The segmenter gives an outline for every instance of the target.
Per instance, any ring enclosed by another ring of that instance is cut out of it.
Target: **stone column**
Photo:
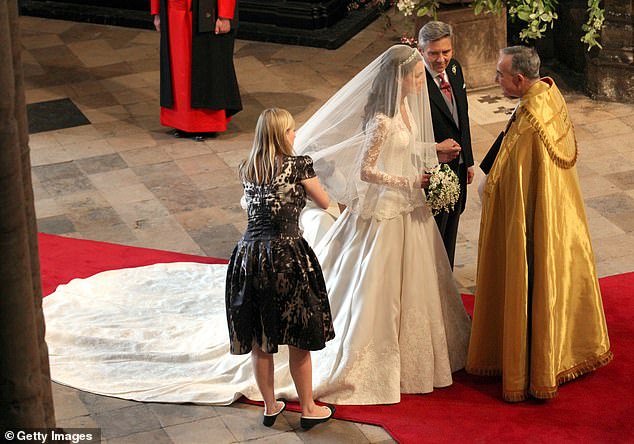
[[[28,145],[28,132],[19,39],[17,5],[16,0],[0,1],[0,105],[0,249],[2,256],[0,267],[0,427],[55,427],[47,348],[44,339],[44,325],[36,227]]]
[[[535,42],[538,46],[541,40],[551,39],[552,52],[551,50],[550,58],[555,58],[581,76],[583,75],[587,61],[587,46],[580,41],[583,34],[582,26],[587,20],[587,9],[586,0],[562,0],[559,4],[558,12],[559,16],[552,31],[547,33],[546,37]],[[545,58],[549,57],[540,51],[540,57]]]
[[[600,40],[603,49],[590,51],[586,71],[586,86],[591,96],[596,98],[633,103],[634,101],[634,32],[633,23],[634,15],[633,0],[604,0],[605,20]]]

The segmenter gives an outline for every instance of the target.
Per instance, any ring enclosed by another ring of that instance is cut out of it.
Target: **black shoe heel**
[[[307,430],[313,427],[318,424],[326,422],[332,418],[336,410],[335,406],[331,405],[325,406],[330,410],[330,414],[326,417],[320,418],[300,417],[300,424],[302,428]]]
[[[262,422],[264,426],[271,427],[273,426],[276,421],[277,417],[285,410],[286,406],[285,402],[283,401],[278,400],[278,402],[282,402],[283,403],[283,407],[276,413],[272,415],[269,415],[265,414],[264,413]]]

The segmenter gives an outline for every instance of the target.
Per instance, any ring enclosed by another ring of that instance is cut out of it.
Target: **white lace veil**
[[[438,163],[435,146],[423,59],[417,50],[405,45],[395,45],[379,56],[337,92],[298,130],[295,142],[295,153],[311,155],[318,176],[331,197],[364,217],[391,218],[424,204],[425,198],[420,185],[420,175]]]

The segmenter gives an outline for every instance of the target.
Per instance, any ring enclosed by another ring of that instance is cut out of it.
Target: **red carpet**
[[[338,406],[336,418],[381,425],[400,443],[463,443],[630,443],[634,442],[633,398],[634,348],[634,273],[604,278],[600,281],[610,337],[615,359],[604,368],[562,386],[558,398],[545,402],[532,401],[509,405],[501,400],[501,387],[499,379],[476,377],[458,371],[453,386],[425,395],[404,395],[401,404],[384,406]],[[47,235],[42,233],[39,238],[43,287],[45,295],[49,294],[59,285],[77,277],[86,277],[105,270],[139,266],[162,262],[191,261],[205,263],[224,263],[224,260]],[[465,305],[471,310],[472,296],[465,296]]]
[[[85,278],[106,270],[144,266],[156,263],[185,262],[214,263],[227,263],[227,260],[177,253],[159,250],[126,246],[108,243],[76,239],[40,233],[39,238],[40,260],[43,292],[45,296],[53,292],[58,285],[68,282],[74,278]]]

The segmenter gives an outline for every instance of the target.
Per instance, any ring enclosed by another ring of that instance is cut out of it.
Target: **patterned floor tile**
[[[90,124],[90,122],[87,118],[73,102],[72,100],[67,98],[36,103],[27,104],[27,113],[29,125],[29,133],[33,134],[46,131],[56,130]]]
[[[40,102],[73,103],[87,121],[80,126],[31,131],[30,144],[36,212],[40,231],[75,237],[224,258],[228,258],[246,225],[245,212],[238,204],[242,192],[236,171],[250,150],[256,119],[264,107],[283,106],[293,113],[299,128],[334,92],[397,39],[378,20],[336,51],[247,41],[236,41],[235,63],[245,109],[234,117],[227,132],[201,143],[171,137],[159,121],[159,34],[153,31],[23,17],[21,23],[26,99],[31,108]],[[275,433],[259,426],[261,408],[237,403],[228,407],[142,404],[84,393],[54,384],[61,425],[100,427],[110,442],[208,443],[210,435],[218,443],[251,439],[255,442],[392,442],[388,436],[366,427],[338,421],[307,433],[298,430],[298,413],[286,412]],[[588,220],[600,276],[605,276],[634,270],[634,105],[594,101],[575,91],[564,91],[579,144],[578,176],[587,206]],[[505,125],[517,101],[505,98],[498,87],[468,93],[475,159],[479,161]],[[481,204],[476,187],[483,174],[478,170],[461,220],[454,275],[463,292],[474,292]],[[57,116],[49,111],[40,124],[52,124]],[[75,403],[78,398],[88,413]]]

